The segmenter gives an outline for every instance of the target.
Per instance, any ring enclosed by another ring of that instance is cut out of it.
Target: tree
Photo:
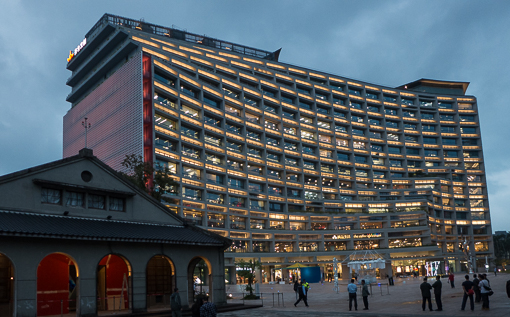
[[[253,286],[252,288],[253,281],[255,277],[255,270],[261,268],[261,262],[256,260],[254,261],[250,260],[247,262],[242,259],[236,262],[236,267],[240,269],[241,270],[237,270],[237,274],[238,276],[246,278],[248,282],[245,290],[250,292],[250,297],[253,297]]]
[[[152,163],[144,162],[142,157],[138,155],[132,154],[126,156],[121,165],[128,169],[128,173],[120,173],[138,187],[159,201],[162,199],[164,194],[177,193],[178,183],[171,178],[172,173],[168,167],[159,165],[155,168]]]
[[[506,232],[504,233],[500,233],[493,236],[494,249],[496,260],[497,261],[502,262],[505,260],[510,260],[510,233]]]

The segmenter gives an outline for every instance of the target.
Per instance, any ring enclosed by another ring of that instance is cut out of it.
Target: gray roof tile
[[[34,236],[65,239],[121,241],[167,243],[176,244],[197,245],[224,246],[228,239],[211,234],[206,231],[190,226],[181,226],[121,221],[83,218],[42,214],[8,211],[0,211],[0,235],[9,236]]]

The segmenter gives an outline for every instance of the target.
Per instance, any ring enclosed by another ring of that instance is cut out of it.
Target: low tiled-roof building
[[[230,240],[188,224],[165,206],[142,191],[94,156],[90,149],[83,149],[78,155],[0,177],[0,316],[39,316],[74,313],[78,316],[95,316],[101,311],[113,311],[136,312],[169,307],[171,294],[177,286],[184,306],[192,304],[195,293],[208,293],[214,302],[220,304],[225,302],[224,265],[223,251],[230,246]]]

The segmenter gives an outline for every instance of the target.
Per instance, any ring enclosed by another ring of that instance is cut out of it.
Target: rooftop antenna
[[[85,117],[83,122],[82,120],[82,125],[85,129],[85,148],[87,148],[87,135],[88,131],[91,127],[91,124],[87,122],[88,118],[86,117]]]

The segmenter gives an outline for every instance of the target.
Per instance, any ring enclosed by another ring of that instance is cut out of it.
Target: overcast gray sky
[[[510,78],[510,1],[312,1],[126,1],[103,1],[99,0],[77,1],[30,1],[0,0],[0,143],[0,175],[62,158],[62,120],[70,105],[64,100],[71,89],[64,84],[71,73],[65,69],[68,52],[79,44],[89,30],[105,12],[165,26],[177,26],[188,31],[270,51],[283,47],[280,61],[373,83],[393,87],[422,78],[471,82],[467,93],[478,98],[493,227],[493,230],[510,230],[510,218],[506,207],[510,205],[510,168],[508,138],[510,134],[510,125],[506,118],[509,114]]]

